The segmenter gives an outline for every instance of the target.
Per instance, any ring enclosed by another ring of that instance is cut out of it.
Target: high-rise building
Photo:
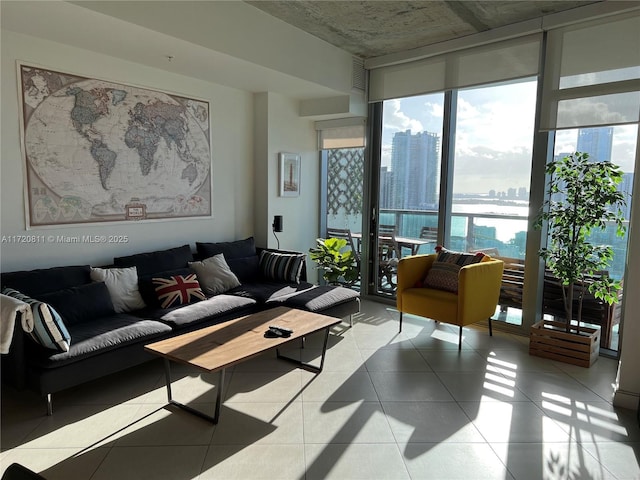
[[[618,191],[625,193],[626,202],[626,206],[622,209],[625,220],[629,220],[631,215],[631,194],[633,189],[634,173],[628,172],[623,174],[621,183],[618,186]]]
[[[597,127],[595,128],[582,128],[578,130],[577,151],[589,154],[591,161],[610,161],[612,150],[613,127]]]
[[[383,166],[380,171],[380,208],[386,209],[391,208],[391,196],[392,176],[387,167]]]
[[[439,182],[438,172],[440,141],[439,135],[435,133],[423,132],[412,134],[410,130],[395,133],[392,143],[391,168],[393,175],[393,183],[390,193],[391,207],[399,209],[427,209],[434,208],[437,203],[437,186]]]

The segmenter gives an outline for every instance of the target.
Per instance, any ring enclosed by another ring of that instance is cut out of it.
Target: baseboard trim
[[[617,390],[614,395],[613,401],[613,405],[619,407],[634,410],[638,410],[640,394],[636,393]]]

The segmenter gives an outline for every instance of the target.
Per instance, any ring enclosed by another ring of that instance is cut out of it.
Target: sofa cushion
[[[59,313],[67,326],[86,322],[90,322],[103,317],[114,315],[115,311],[107,288],[104,282],[95,282],[84,285],[63,289],[55,292],[39,295],[38,299],[52,305]]]
[[[114,266],[119,267],[127,267],[136,266],[139,277],[149,276],[155,273],[179,269],[188,267],[188,262],[193,261],[193,256],[189,245],[183,245],[183,246],[170,249],[114,258]]]
[[[43,293],[47,293],[79,285],[91,283],[89,264],[81,266],[68,266],[34,270],[10,272],[2,274],[2,287],[9,287],[29,296],[34,297]]]
[[[198,256],[202,259],[211,257],[218,254],[224,254],[226,260],[249,257],[257,255],[254,238],[250,236],[249,238],[242,240],[227,242],[208,243],[202,242],[196,242],[196,249]]]
[[[254,299],[222,294],[220,294],[205,300],[176,308],[165,310],[157,310],[151,313],[151,317],[166,323],[174,328],[178,328],[212,319],[212,317],[218,317],[222,320],[226,314],[255,305],[256,301]]]
[[[218,254],[223,254],[226,262],[233,273],[234,273],[241,283],[255,281],[259,274],[259,257],[257,253],[253,236],[243,240],[228,242],[208,243],[196,242],[196,246],[197,254],[200,259],[205,259]]]
[[[152,281],[155,286],[155,290],[161,308],[168,308],[187,304],[198,301],[205,300],[206,297],[200,286],[195,273],[185,275],[178,275],[167,277],[153,277]]]
[[[58,312],[51,306],[46,303],[36,300],[13,289],[9,288],[2,289],[2,294],[15,298],[29,304],[32,312],[33,323],[29,325],[29,329],[28,333],[35,342],[46,348],[62,352],[68,351],[70,347],[71,337],[64,322]]]
[[[171,327],[163,323],[154,320],[144,319],[128,314],[115,314],[108,317],[104,317],[96,321],[80,323],[70,326],[70,332],[74,341],[68,352],[51,355],[40,359],[39,363],[45,367],[56,367],[80,360],[85,357],[94,355],[130,344],[144,342],[150,342],[159,337],[168,335],[171,331]]]
[[[460,270],[463,266],[481,262],[485,256],[482,252],[474,253],[467,253],[450,251],[438,245],[436,248],[437,253],[437,257],[423,281],[423,287],[432,288],[448,291],[456,294],[458,290],[458,278]]]
[[[256,281],[260,276],[259,269],[259,255],[253,255],[253,256],[226,260],[229,267],[241,283]]]
[[[307,310],[313,312],[319,312],[343,303],[349,302],[359,297],[359,293],[353,290],[347,288],[334,286],[316,286],[305,291],[285,298],[282,303],[286,306],[299,309]]]
[[[116,313],[127,312],[144,308],[146,305],[140,294],[138,284],[138,276],[136,267],[126,267],[124,268],[110,268],[106,269],[100,268],[91,268],[90,277],[97,282],[104,282],[108,290]]]
[[[259,303],[264,303],[277,300],[283,300],[288,297],[302,292],[313,287],[313,285],[307,282],[295,283],[289,283],[269,281],[264,280],[259,282],[251,283],[245,283],[225,293],[232,295],[255,299]]]
[[[216,295],[227,291],[240,285],[240,281],[232,271],[226,262],[223,254],[218,254],[204,260],[196,262],[190,262],[189,267],[195,271],[201,286],[205,294],[209,296]]]
[[[280,253],[266,250],[261,252],[259,265],[261,275],[267,279],[287,282],[300,283],[301,275],[303,266],[306,259],[306,255],[302,253]]]

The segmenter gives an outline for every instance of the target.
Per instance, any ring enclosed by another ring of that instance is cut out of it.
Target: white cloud
[[[410,130],[414,133],[420,132],[424,130],[423,124],[419,120],[410,117],[401,111],[401,100],[396,99],[385,103],[384,116],[384,128],[393,132]]]
[[[444,116],[444,106],[442,103],[438,103],[426,102],[424,107],[427,107],[428,116],[429,115],[436,118],[443,118]]]
[[[487,147],[493,150],[505,152],[514,151],[524,148],[531,148],[533,141],[533,134],[535,107],[535,97],[528,98],[517,95],[508,91],[501,90],[499,95],[490,95],[490,100],[479,103],[473,102],[473,96],[466,92],[462,92],[458,100],[458,108],[456,148],[460,148],[466,151],[479,146]],[[467,101],[466,97],[472,100]]]

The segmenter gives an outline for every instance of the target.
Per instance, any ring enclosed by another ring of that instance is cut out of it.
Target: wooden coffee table
[[[145,346],[145,350],[163,357],[164,361],[168,403],[217,424],[219,418],[225,372],[226,368],[238,364],[272,349],[276,349],[278,358],[292,362],[300,367],[318,374],[323,368],[330,327],[341,323],[340,319],[306,311],[282,307],[277,307],[157,342]],[[170,361],[189,365],[207,373],[220,371],[216,400],[214,417],[210,416],[196,409],[173,400],[171,390]],[[324,329],[325,333],[320,364],[315,366],[280,354],[279,347]],[[270,325],[277,325],[290,328],[294,332],[288,337],[266,337],[265,333]]]

